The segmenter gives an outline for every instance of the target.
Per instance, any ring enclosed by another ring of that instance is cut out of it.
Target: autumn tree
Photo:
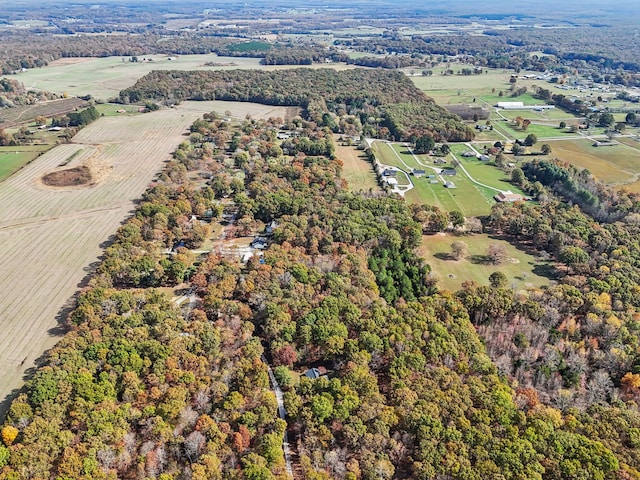
[[[456,241],[451,244],[451,255],[455,260],[459,260],[465,258],[468,252],[468,246],[465,242],[461,241]]]
[[[8,425],[2,428],[1,434],[3,441],[7,446],[11,446],[19,433],[18,429],[11,425]]]

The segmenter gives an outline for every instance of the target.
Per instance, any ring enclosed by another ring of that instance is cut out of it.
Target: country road
[[[267,366],[269,378],[276,397],[278,408],[278,413],[280,418],[286,421],[286,412],[283,400],[283,393],[276,379],[271,367],[263,355],[262,360]],[[288,439],[288,433],[286,429],[283,438],[283,449],[285,457],[286,467],[289,478],[294,478],[293,470],[291,462],[291,455],[292,457],[291,448]]]

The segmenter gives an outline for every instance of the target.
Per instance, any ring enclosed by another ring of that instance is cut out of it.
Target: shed
[[[521,194],[515,194],[510,191],[505,191],[507,192],[502,192],[494,196],[494,198],[497,202],[504,203],[511,203],[519,201],[524,201],[525,199]]]
[[[320,377],[321,375],[319,369],[315,368],[311,368],[304,372],[304,376],[305,376],[310,379],[314,380]]]

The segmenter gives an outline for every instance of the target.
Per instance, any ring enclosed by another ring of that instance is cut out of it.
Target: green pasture
[[[479,95],[486,91],[490,93],[492,88],[496,89],[496,97],[499,90],[503,90],[506,97],[509,86],[510,73],[500,70],[493,70],[489,69],[489,73],[478,74],[474,75],[443,75],[441,72],[446,68],[442,67],[441,68],[431,69],[434,75],[426,76],[414,76],[410,77],[416,86],[427,93],[433,91],[448,91],[456,94],[457,90],[461,90],[473,93]],[[473,68],[472,66],[462,65],[453,65],[452,69],[455,73],[463,68]]]
[[[36,158],[43,152],[52,147],[49,145],[30,145],[26,146],[12,146],[0,147],[0,181],[3,181],[22,167]]]
[[[535,134],[539,139],[561,137],[567,135],[576,135],[576,133],[570,133],[568,129],[560,129],[556,126],[533,123],[530,124],[525,131],[518,128],[517,125],[510,121],[504,122],[505,121],[499,123],[505,133],[511,137],[523,140],[530,134]],[[527,118],[523,114],[523,118]]]
[[[546,122],[550,123],[553,122],[557,127],[561,120],[568,124],[575,123],[579,121],[578,117],[559,108],[554,109],[549,109],[540,111],[532,110],[507,110],[501,109],[494,115],[499,118],[501,114],[502,116],[513,120],[519,116],[534,121]]]
[[[139,114],[139,108],[141,107],[135,106],[118,104],[108,103],[103,103],[99,104],[95,104],[95,107],[102,116],[118,116],[135,114]],[[126,113],[119,113],[118,110],[125,110]]]
[[[475,135],[474,140],[480,142],[485,142],[494,143],[497,141],[504,142],[505,140],[504,136],[499,133],[501,132],[505,135],[505,131],[500,131],[497,127],[496,129],[495,123],[491,122],[494,126],[494,130],[486,130],[482,131],[474,130]],[[470,126],[473,128],[474,123]],[[478,123],[482,123],[482,121]]]
[[[553,282],[553,266],[547,262],[540,260],[511,244],[503,240],[484,234],[463,236],[447,235],[435,235],[423,236],[419,252],[431,267],[432,271],[437,273],[441,279],[439,283],[441,288],[452,291],[460,290],[463,282],[471,280],[481,285],[489,285],[489,276],[496,271],[501,271],[507,276],[510,286],[519,289],[544,286]],[[507,260],[499,265],[488,264],[485,258],[488,246],[493,243],[500,243],[505,246],[507,253]],[[451,244],[456,241],[464,241],[468,246],[468,254],[466,258],[459,260],[455,260],[450,257]]]

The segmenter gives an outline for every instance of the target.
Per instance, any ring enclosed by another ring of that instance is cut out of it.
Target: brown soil
[[[74,168],[51,172],[42,177],[42,181],[45,185],[55,187],[64,187],[89,185],[94,181],[93,176],[89,167],[83,165]]]

